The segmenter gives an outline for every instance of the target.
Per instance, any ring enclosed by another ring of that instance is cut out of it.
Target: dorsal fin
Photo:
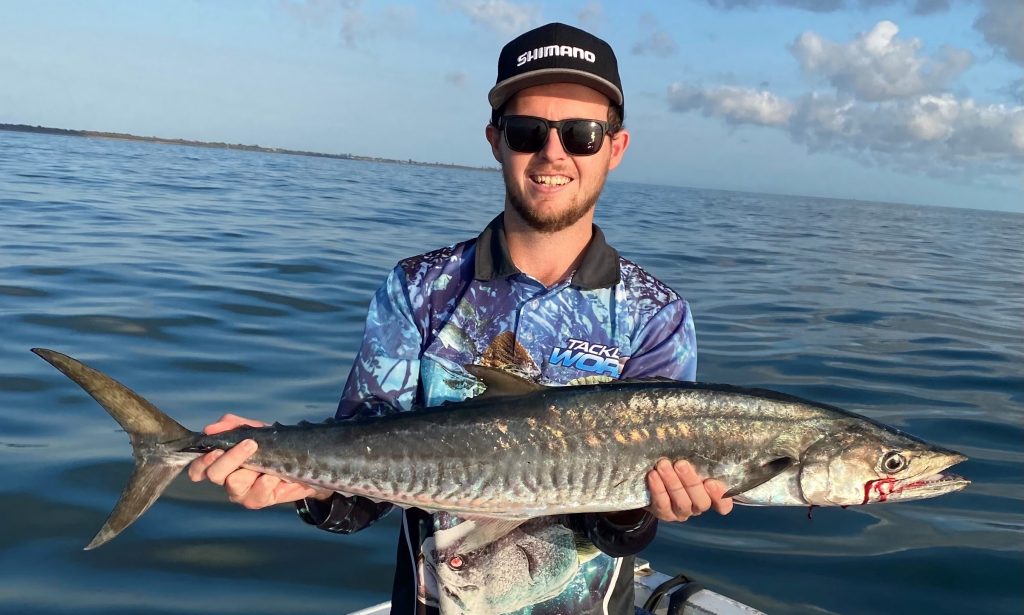
[[[680,381],[674,379],[662,376],[645,376],[643,377],[632,377],[618,380],[615,382],[624,383],[629,383],[633,382],[638,383],[653,383],[657,382],[664,383],[676,383]]]
[[[484,392],[475,399],[528,394],[545,389],[546,387],[509,372],[481,365],[470,364],[464,365],[464,369],[475,377],[483,382],[486,388]]]

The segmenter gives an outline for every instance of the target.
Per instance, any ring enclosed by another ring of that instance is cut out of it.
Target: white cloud
[[[445,0],[445,4],[468,17],[472,23],[489,29],[505,36],[519,35],[538,23],[539,9],[532,5],[523,5],[505,0]]]
[[[922,47],[920,39],[901,40],[897,38],[899,27],[891,21],[880,21],[870,31],[860,33],[850,42],[843,44],[831,42],[812,32],[805,32],[790,46],[790,50],[800,63],[805,73],[823,78],[840,92],[868,102],[913,97],[942,90],[972,64],[974,56],[968,51],[944,46],[934,58],[922,58],[919,53]]]
[[[1012,61],[1024,67],[1024,0],[983,0],[983,11],[975,23],[975,28],[982,33],[986,41],[995,48],[1002,51]]]
[[[958,0],[962,3],[981,4],[981,14],[973,25],[994,49],[1002,52],[1013,62],[1024,66],[1024,0]],[[954,0],[704,0],[709,5],[722,10],[743,9],[758,9],[764,7],[787,7],[822,13],[851,9],[866,9],[883,6],[905,6],[917,15],[926,15],[949,11]]]
[[[794,109],[792,103],[769,92],[731,86],[719,86],[708,88],[701,88],[679,83],[669,86],[668,95],[670,107],[676,111],[700,110],[707,116],[721,118],[731,124],[754,124],[770,126],[778,126],[787,124]]]
[[[786,131],[794,141],[806,145],[809,150],[835,152],[872,162],[930,174],[969,173],[987,174],[1020,173],[1024,168],[1024,106],[981,105],[969,98],[959,99],[951,94],[929,95],[878,102],[865,102],[832,94],[812,93],[801,96],[794,102],[765,91],[729,86],[702,88],[677,83],[668,88],[669,106],[676,111],[699,111],[708,116],[718,117],[732,125],[754,125],[775,127]]]
[[[1024,107],[1010,107],[1003,105],[980,105],[971,99],[958,99],[950,94],[922,96],[912,100],[891,101],[875,104],[839,100],[832,96],[811,94],[800,99],[788,130],[796,141],[804,143],[812,149],[836,151],[898,160],[904,166],[932,172],[969,169],[993,172],[1019,172],[1024,164]]]
[[[708,116],[717,117],[734,126],[751,125],[772,127],[783,130],[795,141],[814,151],[829,151],[877,164],[936,175],[959,174],[966,177],[1024,172],[1024,105],[986,105],[944,90],[973,60],[968,52],[945,47],[931,58],[921,57],[922,42],[916,39],[899,40],[897,24],[884,20],[847,43],[833,43],[812,32],[803,33],[789,48],[806,73],[820,78],[831,86],[831,92],[811,92],[791,100],[774,95],[764,87],[757,89],[732,86],[699,87],[677,83],[668,87],[667,99],[673,111],[698,111]]]

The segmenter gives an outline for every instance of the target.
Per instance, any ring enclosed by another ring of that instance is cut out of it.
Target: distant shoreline
[[[120,133],[67,129],[17,124],[8,124],[0,123],[0,130],[4,131],[46,134],[65,136],[100,138],[136,141],[197,147],[238,150],[277,154],[287,154],[313,157],[432,167],[485,171],[496,171],[491,167],[482,167],[445,163],[436,163],[416,161],[411,159],[405,160],[347,154],[336,154],[239,144],[232,144],[220,142],[209,142],[136,135]]]

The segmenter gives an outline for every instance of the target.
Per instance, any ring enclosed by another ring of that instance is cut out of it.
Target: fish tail
[[[136,463],[134,471],[115,506],[103,526],[85,549],[94,549],[110,541],[142,515],[190,461],[192,456],[174,454],[181,446],[172,448],[164,445],[172,441],[187,441],[199,435],[185,428],[139,395],[113,379],[64,354],[47,349],[33,348],[33,352],[45,360],[78,384],[97,401],[120,425],[129,434]]]

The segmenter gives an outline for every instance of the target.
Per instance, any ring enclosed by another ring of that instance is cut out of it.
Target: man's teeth
[[[572,180],[568,177],[562,176],[534,175],[536,176],[532,176],[533,181],[540,184],[552,186],[559,186],[567,184]]]

